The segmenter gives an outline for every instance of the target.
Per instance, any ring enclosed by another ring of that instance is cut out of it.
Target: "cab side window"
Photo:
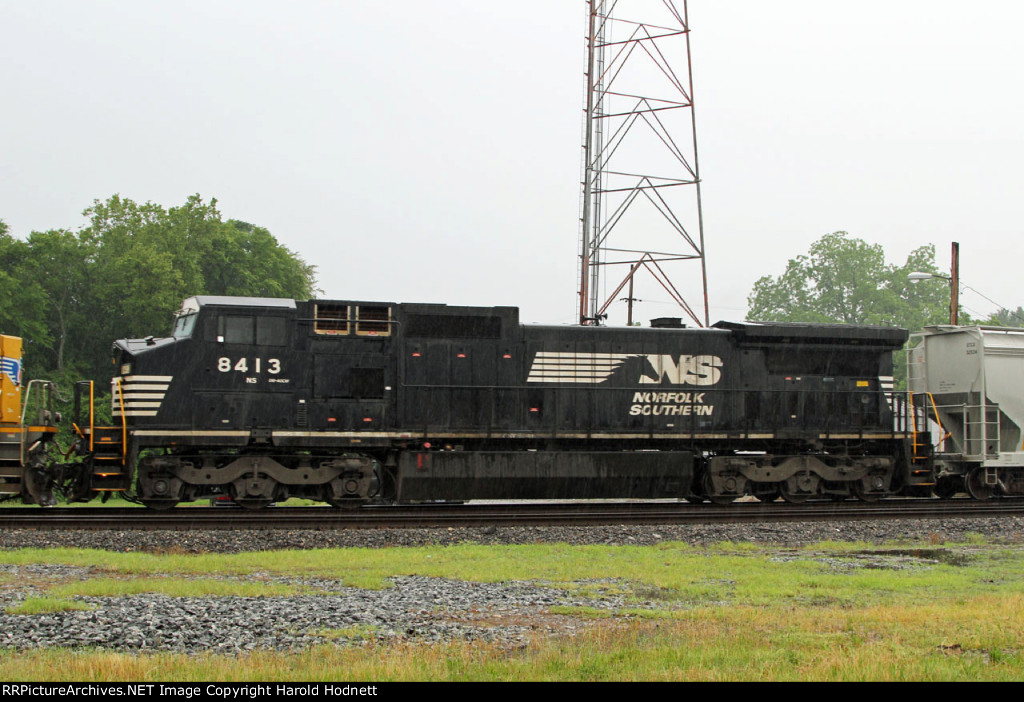
[[[225,315],[219,318],[218,335],[224,343],[233,344],[268,346],[281,346],[287,344],[287,319],[280,317],[257,317],[249,315]]]
[[[250,316],[226,316],[221,318],[222,324],[222,331],[221,335],[225,343],[232,344],[252,344],[255,324],[255,319]]]
[[[281,346],[286,344],[287,340],[287,320],[280,317],[265,317],[257,319],[256,334],[256,344],[263,346]]]

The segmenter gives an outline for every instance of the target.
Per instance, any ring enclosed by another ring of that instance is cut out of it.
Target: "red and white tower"
[[[634,293],[671,299],[698,326],[708,325],[707,282],[690,53],[689,25],[686,0],[680,4],[671,0],[588,0],[587,81],[584,132],[578,308],[580,324],[599,324],[628,285],[626,323],[632,323]]]

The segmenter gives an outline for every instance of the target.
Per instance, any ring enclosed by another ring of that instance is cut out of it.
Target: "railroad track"
[[[164,511],[130,508],[82,507],[45,509],[29,507],[0,509],[0,529],[72,530],[77,529],[108,530],[354,529],[519,526],[569,526],[691,524],[812,521],[847,521],[877,519],[987,518],[1024,515],[1024,500],[1006,499],[981,502],[971,500],[895,499],[866,504],[852,501],[841,503],[815,502],[797,506],[781,503],[740,503],[724,506],[672,502],[532,503],[506,504],[442,504],[368,507],[354,510],[341,510],[328,507],[272,507],[255,512],[232,507],[185,507]]]

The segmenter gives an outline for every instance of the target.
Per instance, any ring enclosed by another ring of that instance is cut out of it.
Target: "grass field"
[[[40,593],[9,609],[4,616],[28,616],[82,606],[75,598],[160,592],[173,596],[286,596],[303,592],[300,587],[260,582],[266,574],[310,575],[362,588],[388,588],[390,576],[412,574],[478,581],[542,581],[584,593],[596,580],[625,594],[628,605],[614,612],[585,607],[555,608],[544,617],[586,623],[561,636],[539,638],[514,649],[478,644],[381,643],[366,631],[324,631],[322,646],[291,653],[255,652],[240,657],[131,654],[84,650],[52,650],[0,653],[0,678],[7,680],[175,680],[362,680],[379,682],[409,680],[1021,680],[1024,667],[1024,545],[988,543],[979,538],[968,543],[877,545],[827,543],[793,550],[730,542],[705,549],[672,542],[648,547],[541,544],[521,546],[461,545],[217,555],[117,553],[67,549],[0,551],[0,564],[53,563],[92,566],[89,577],[75,581],[34,583]],[[0,577],[0,590],[24,589],[26,581]]]

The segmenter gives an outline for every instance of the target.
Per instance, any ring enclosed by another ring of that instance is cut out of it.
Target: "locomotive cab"
[[[138,454],[138,491],[144,503],[165,508],[183,500],[229,495],[242,506],[259,507],[293,496],[344,504],[369,500],[376,487],[375,462],[364,454],[352,455],[349,446],[361,447],[381,440],[374,433],[388,424],[393,370],[391,305],[378,303],[298,302],[288,299],[199,296],[187,299],[175,318],[170,338],[119,340],[115,346],[120,375],[113,381],[114,414],[128,427],[134,452]]]
[[[293,324],[295,301],[281,299],[198,296],[186,300],[174,319],[170,336],[163,338],[125,339],[115,342],[115,364],[120,374],[112,380],[113,413],[134,426],[156,426],[179,431],[179,445],[195,443],[202,438],[189,430],[213,425],[226,430],[256,429],[279,420],[282,409],[274,400],[275,381],[282,375],[285,351],[290,342],[289,327]],[[246,446],[248,439],[236,433],[233,443]]]

